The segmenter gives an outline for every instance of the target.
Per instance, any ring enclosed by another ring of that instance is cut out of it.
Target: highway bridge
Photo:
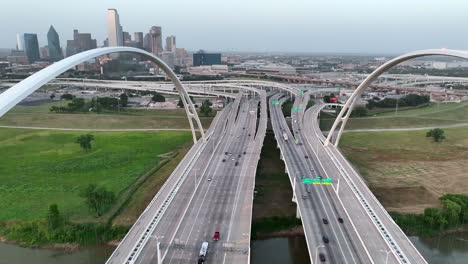
[[[130,47],[113,47],[87,51],[60,61],[18,83],[0,95],[0,116],[37,89],[70,67],[94,57],[114,52],[133,52],[142,54],[159,65],[170,77],[173,83],[162,83],[152,87],[108,82],[104,85],[111,89],[146,90],[157,89],[178,93],[181,97],[190,122],[194,139],[194,145],[144,211],[106,263],[184,263],[197,261],[199,250],[203,241],[210,241],[206,263],[249,263],[252,204],[256,170],[267,125],[267,96],[270,96],[270,114],[272,125],[289,177],[294,194],[291,200],[297,204],[297,214],[302,220],[311,262],[316,263],[325,259],[329,263],[427,263],[421,255],[371,192],[359,175],[341,153],[331,137],[339,122],[343,122],[343,127],[356,101],[365,89],[386,69],[406,59],[428,55],[445,55],[468,58],[468,54],[459,51],[431,50],[411,53],[391,60],[373,73],[359,86],[344,106],[328,137],[324,137],[318,126],[319,113],[323,105],[318,99],[316,105],[306,110],[310,97],[315,95],[313,90],[305,93],[295,88],[272,82],[243,80],[181,83],[170,69],[160,59],[149,53]],[[218,113],[205,135],[193,105],[188,96],[187,90],[197,93],[218,94],[235,98],[222,112]],[[280,107],[288,98],[294,99],[294,107],[289,128]],[[192,118],[196,121],[202,138],[197,141]],[[215,230],[221,233],[219,241],[210,242]],[[316,184],[305,183],[313,179]]]

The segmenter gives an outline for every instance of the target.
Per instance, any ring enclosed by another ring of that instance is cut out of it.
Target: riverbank
[[[276,231],[274,231],[266,233],[257,232],[256,235],[256,239],[259,240],[267,239],[272,238],[279,238],[292,237],[296,237],[300,236],[305,237],[304,231],[302,226],[295,226],[295,227],[288,229]]]

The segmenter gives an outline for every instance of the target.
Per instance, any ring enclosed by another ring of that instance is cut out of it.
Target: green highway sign
[[[292,110],[295,111],[302,111],[303,109],[299,107],[293,107]]]
[[[303,178],[302,181],[304,184],[312,184],[313,180],[312,178]]]
[[[272,102],[273,105],[278,105],[279,103],[279,101],[275,101],[277,100],[273,101]]]
[[[304,91],[300,90],[299,93],[300,95],[304,94]]]
[[[331,185],[332,183],[332,179],[330,178],[326,178],[328,179],[323,179],[322,182],[322,184],[327,185]]]
[[[317,178],[303,178],[302,181],[304,184],[308,184],[321,185],[319,184],[326,185],[331,185],[332,183],[332,179],[330,178],[323,179],[319,177],[315,177]]]

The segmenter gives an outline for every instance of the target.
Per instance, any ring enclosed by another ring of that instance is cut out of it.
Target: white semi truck
[[[208,242],[203,242],[199,253],[198,264],[202,264],[206,262],[205,261],[208,249]]]

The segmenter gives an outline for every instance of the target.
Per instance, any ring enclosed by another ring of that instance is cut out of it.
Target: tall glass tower
[[[108,9],[107,17],[108,33],[108,43],[109,47],[122,46],[123,46],[123,36],[122,27],[120,24],[119,16],[117,10],[115,9]]]
[[[48,43],[49,57],[51,61],[58,61],[62,59],[63,59],[63,55],[61,46],[60,45],[60,41],[58,33],[56,31],[53,26],[50,26],[49,30],[47,34]]]
[[[38,41],[37,34],[28,33],[24,33],[24,46],[25,52],[29,62],[30,63],[40,60],[39,46]]]

